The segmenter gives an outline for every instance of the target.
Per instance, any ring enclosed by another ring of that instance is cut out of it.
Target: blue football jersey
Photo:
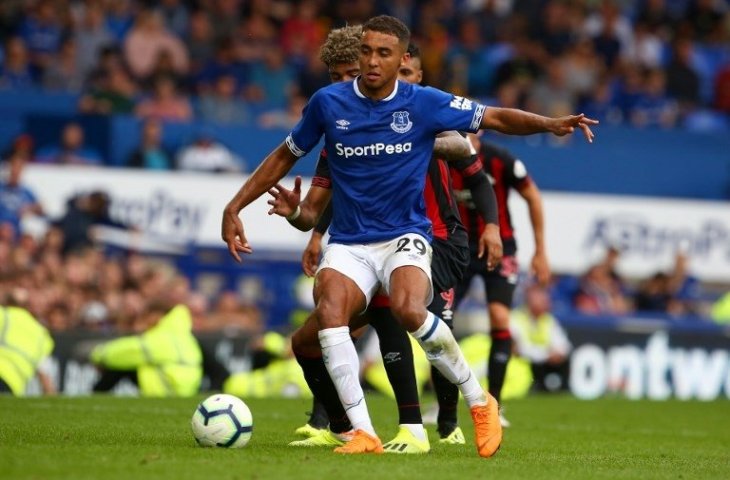
[[[447,130],[477,131],[486,107],[470,100],[432,88],[398,82],[392,94],[378,102],[363,96],[356,81],[332,84],[316,92],[304,109],[302,118],[287,138],[286,143],[293,154],[300,157],[315,147],[324,134],[333,187],[332,201],[335,208],[330,230],[331,241],[345,244],[377,242],[392,239],[407,233],[417,233],[431,239],[431,221],[426,217],[423,192],[426,174],[436,134]]]

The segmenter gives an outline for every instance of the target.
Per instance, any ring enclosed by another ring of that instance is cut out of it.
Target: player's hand
[[[533,274],[541,286],[546,286],[550,280],[551,276],[551,272],[547,257],[545,254],[540,253],[536,253],[533,257],[531,263],[531,269]]]
[[[552,119],[552,123],[549,129],[552,133],[558,136],[562,136],[573,133],[576,128],[580,128],[589,143],[593,143],[594,135],[590,128],[591,125],[597,125],[599,121],[587,117],[583,114],[579,114],[556,118]]]
[[[301,191],[301,186],[302,180],[300,175],[295,178],[294,190],[289,190],[278,184],[277,184],[267,192],[274,197],[266,202],[273,207],[268,212],[269,216],[275,214],[283,217],[287,217],[293,214],[300,203]]]
[[[503,254],[503,248],[498,225],[494,224],[487,224],[479,240],[478,253],[478,258],[482,259],[486,252],[487,256],[487,270],[493,270],[501,262]]]
[[[243,224],[238,215],[238,212],[226,208],[223,214],[221,232],[222,239],[227,244],[229,252],[238,263],[242,262],[238,252],[250,254],[252,249],[247,241],[244,233]]]
[[[309,277],[313,277],[315,274],[319,264],[322,247],[321,245],[322,241],[322,234],[318,232],[314,231],[302,255],[302,267],[305,274]]]

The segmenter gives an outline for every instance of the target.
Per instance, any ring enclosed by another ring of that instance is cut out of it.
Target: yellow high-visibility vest
[[[199,391],[202,375],[202,353],[198,343],[192,333],[192,319],[189,309],[183,305],[178,305],[169,311],[156,325],[140,335],[122,337],[97,346],[92,352],[91,358],[94,363],[111,370],[136,370],[141,395],[153,397],[178,396],[193,396]]]
[[[39,363],[53,352],[54,343],[47,329],[36,320],[31,313],[20,307],[7,306],[0,308],[0,377],[17,397],[24,394],[28,383],[35,375]]]

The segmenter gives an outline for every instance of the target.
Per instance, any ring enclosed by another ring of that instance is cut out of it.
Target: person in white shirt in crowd
[[[224,145],[215,141],[211,133],[207,130],[203,130],[197,136],[196,140],[191,144],[181,149],[177,156],[176,162],[176,166],[178,170],[218,173],[227,172],[242,172],[246,163],[238,156]]]

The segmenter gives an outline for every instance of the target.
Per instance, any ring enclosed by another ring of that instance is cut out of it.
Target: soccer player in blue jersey
[[[463,139],[455,132],[447,136],[438,138],[434,147],[434,156],[429,164],[424,194],[427,215],[432,223],[432,268],[434,299],[427,309],[447,322],[451,321],[455,287],[467,266],[469,254],[468,240],[465,228],[461,223],[447,165],[440,157],[457,158],[451,164],[464,180],[482,220],[487,224],[479,239],[480,263],[499,264],[502,248],[499,237],[496,198],[476,156],[460,142],[444,141]],[[373,298],[366,312],[350,323],[352,327],[367,321],[377,334],[386,372],[393,389],[399,412],[399,433],[383,446],[386,453],[411,454],[427,453],[431,448],[422,422],[411,344],[407,333],[392,316],[388,298],[379,294]],[[342,445],[352,429],[323,361],[317,331],[316,319],[310,318],[292,335],[292,349],[314,395],[312,415],[307,425],[298,429],[296,433],[310,437],[289,444],[302,447]],[[321,58],[328,66],[334,82],[355,79],[360,70],[356,61],[359,56],[361,27],[345,27],[331,32],[321,50]],[[331,203],[315,228],[303,256],[303,269],[312,276],[319,262],[322,237],[330,225],[332,210]],[[301,178],[296,178],[294,192],[277,185],[273,188],[270,213],[286,217],[292,214],[301,202]],[[322,151],[308,196],[328,195],[332,184],[327,155]],[[421,83],[420,50],[414,45],[408,45],[409,56],[399,69],[399,80],[410,83]],[[464,443],[463,434],[454,421],[450,428],[440,428],[441,442]],[[455,406],[459,393],[458,388],[434,370],[434,385],[453,387],[448,393]],[[310,197],[307,201],[318,201]],[[354,60],[356,68],[351,68]]]
[[[334,208],[329,242],[318,271],[314,293],[316,306],[313,314],[320,327],[319,336],[325,363],[355,432],[351,441],[334,451],[341,453],[379,453],[384,451],[371,423],[358,375],[358,358],[347,327],[351,318],[364,309],[380,286],[389,294],[393,315],[422,346],[433,365],[460,390],[470,408],[475,427],[475,440],[479,456],[490,457],[500,448],[502,434],[496,401],[486,394],[467,365],[455,340],[446,324],[425,309],[432,296],[430,273],[430,223],[424,213],[423,190],[435,135],[442,131],[490,128],[510,135],[549,132],[562,136],[580,129],[590,142],[594,138],[589,126],[598,123],[582,115],[548,118],[518,110],[487,107],[440,90],[397,82],[398,69],[405,58],[410,35],[406,26],[394,17],[378,16],[363,25],[360,64],[362,74],[356,81],[333,84],[316,92],[305,109],[301,120],[284,142],[265,159],[223,210],[222,235],[232,256],[240,262],[240,253],[251,253],[239,215],[240,211],[275,185],[324,135],[333,182],[332,197]],[[296,227],[312,229],[325,206],[302,203],[289,219]]]

